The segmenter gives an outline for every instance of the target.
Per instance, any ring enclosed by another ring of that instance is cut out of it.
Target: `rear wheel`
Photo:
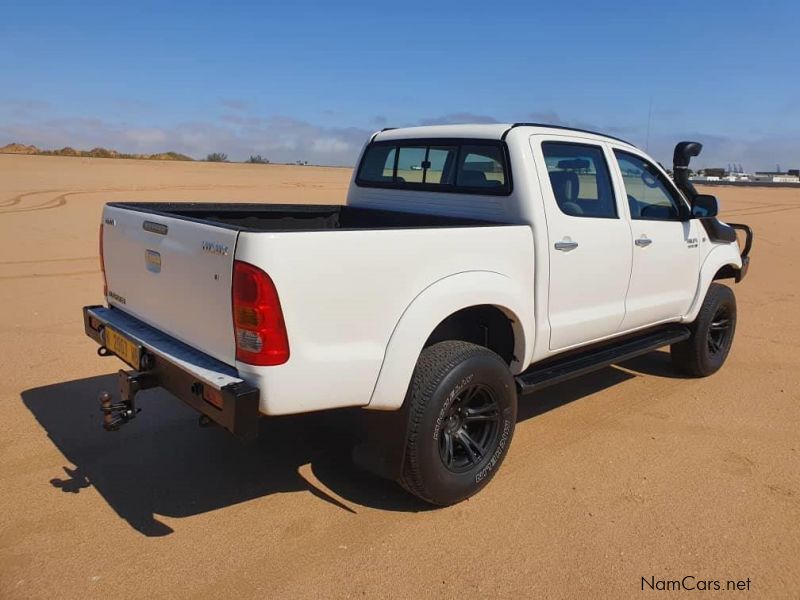
[[[407,490],[428,502],[440,505],[454,504],[477,493],[490,481],[504,458],[512,438],[516,421],[517,401],[515,383],[507,365],[497,354],[483,347],[460,341],[445,341],[424,349],[419,358],[408,393],[409,423],[403,472],[400,482]]]
[[[677,370],[688,375],[697,377],[708,376],[719,370],[724,363],[731,348],[735,332],[737,311],[734,293],[729,287],[716,283],[712,283],[693,326],[692,336],[687,340],[671,346],[672,361]]]

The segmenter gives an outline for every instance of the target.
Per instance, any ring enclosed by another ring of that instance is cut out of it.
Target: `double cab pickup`
[[[85,332],[100,345],[99,354],[119,356],[129,367],[120,371],[120,397],[101,396],[105,427],[114,430],[136,417],[136,392],[158,385],[242,439],[253,440],[261,417],[353,407],[374,413],[375,426],[354,453],[357,463],[393,479],[428,503],[450,505],[474,495],[493,478],[508,451],[514,433],[518,401],[546,386],[669,345],[675,369],[688,376],[709,376],[722,367],[733,343],[737,314],[733,289],[719,281],[740,282],[747,272],[752,233],[747,226],[720,222],[717,199],[696,191],[687,178],[689,160],[701,151],[697,142],[676,145],[672,177],[646,153],[620,139],[577,129],[519,123],[437,126],[384,130],[371,136],[360,154],[344,205],[313,205],[115,202],[104,206],[100,235],[106,304],[84,307]]]

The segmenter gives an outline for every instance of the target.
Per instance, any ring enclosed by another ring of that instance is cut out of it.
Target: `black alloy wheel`
[[[487,348],[459,340],[450,340],[437,343],[424,349],[420,356],[407,392],[405,409],[408,419],[402,475],[397,479],[403,487],[425,501],[437,505],[451,505],[475,495],[495,476],[507,453],[514,433],[517,410],[517,396],[516,385],[508,365],[499,355]]]
[[[718,356],[722,351],[727,351],[733,328],[733,322],[731,318],[729,308],[725,305],[721,305],[716,312],[709,326],[708,339],[707,338],[708,350],[711,356]]]
[[[671,350],[672,361],[676,369],[683,374],[695,377],[703,377],[711,375],[720,369],[726,360],[731,349],[735,333],[737,314],[736,300],[733,291],[727,286],[714,282],[710,286],[696,319],[691,325],[692,334],[689,339],[672,345]]]
[[[498,403],[491,389],[481,384],[476,384],[463,389],[453,401],[445,416],[442,432],[439,439],[439,451],[441,459],[446,468],[455,473],[462,473],[471,469],[476,465],[493,449],[500,427],[501,416]]]

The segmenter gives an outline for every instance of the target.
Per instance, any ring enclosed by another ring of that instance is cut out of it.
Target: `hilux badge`
[[[229,248],[225,245],[220,243],[208,241],[202,241],[202,250],[209,253],[214,254],[220,255],[224,256],[228,254]]]

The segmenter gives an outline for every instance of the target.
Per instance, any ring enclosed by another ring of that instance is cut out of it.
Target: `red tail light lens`
[[[233,317],[236,343],[236,359],[249,364],[264,366],[271,366],[286,363],[289,357],[289,344],[278,294],[273,282],[266,272],[250,264],[239,261],[234,261],[233,273],[232,300]]]
[[[106,276],[104,265],[104,248],[103,243],[104,227],[102,222],[99,229],[99,254],[100,266],[103,278],[103,295],[106,299],[108,291]]]

